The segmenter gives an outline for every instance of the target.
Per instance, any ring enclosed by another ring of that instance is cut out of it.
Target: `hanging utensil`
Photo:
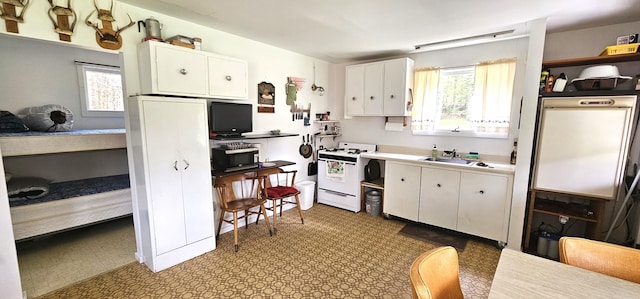
[[[308,133],[307,135],[307,142],[305,142],[305,138],[304,136],[302,137],[303,141],[303,143],[300,147],[299,149],[299,153],[305,158],[309,158],[311,156],[313,149],[312,151],[311,145],[307,143],[309,138]]]
[[[303,157],[305,158],[309,158],[312,154],[313,150],[309,142],[310,138],[308,133],[306,139],[307,141],[305,145],[305,149],[303,151]]]
[[[312,161],[309,163],[308,168],[308,174],[309,176],[313,175],[317,175],[318,167],[316,160],[315,151],[315,138],[314,140],[311,136],[312,140],[313,148],[312,153]]]

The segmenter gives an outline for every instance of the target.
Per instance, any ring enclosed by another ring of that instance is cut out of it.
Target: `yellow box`
[[[626,44],[610,46],[606,47],[604,51],[599,55],[601,56],[609,56],[625,54],[636,53],[640,44],[640,43],[635,43],[631,44]]]

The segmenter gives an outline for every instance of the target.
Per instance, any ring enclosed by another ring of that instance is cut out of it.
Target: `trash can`
[[[310,209],[313,205],[315,194],[315,182],[311,181],[302,181],[295,184],[296,188],[301,192],[300,197],[300,206],[302,210]]]
[[[374,216],[379,216],[381,213],[381,195],[380,191],[376,190],[373,190],[366,193],[365,209],[368,214]]]

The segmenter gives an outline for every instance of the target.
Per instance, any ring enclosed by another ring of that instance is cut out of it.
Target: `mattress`
[[[124,175],[119,175],[100,177],[78,180],[62,182],[52,183],[49,186],[49,193],[41,198],[31,199],[19,199],[13,198],[9,201],[11,207],[27,205],[83,196],[130,188],[129,174],[122,174]]]

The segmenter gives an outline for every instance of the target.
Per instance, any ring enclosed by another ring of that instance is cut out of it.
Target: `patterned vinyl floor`
[[[411,298],[411,289],[408,276],[409,268],[414,259],[422,253],[438,245],[403,236],[397,233],[406,223],[394,219],[388,220],[363,213],[355,213],[315,203],[311,209],[304,211],[305,223],[301,224],[296,209],[285,211],[278,224],[278,233],[271,238],[262,220],[258,225],[250,224],[248,229],[242,228],[239,234],[239,252],[233,253],[233,233],[223,234],[219,239],[217,249],[186,262],[154,274],[143,264],[133,263],[38,297],[43,298]],[[487,298],[500,252],[491,242],[471,238],[465,249],[459,253],[461,284],[466,298]]]

